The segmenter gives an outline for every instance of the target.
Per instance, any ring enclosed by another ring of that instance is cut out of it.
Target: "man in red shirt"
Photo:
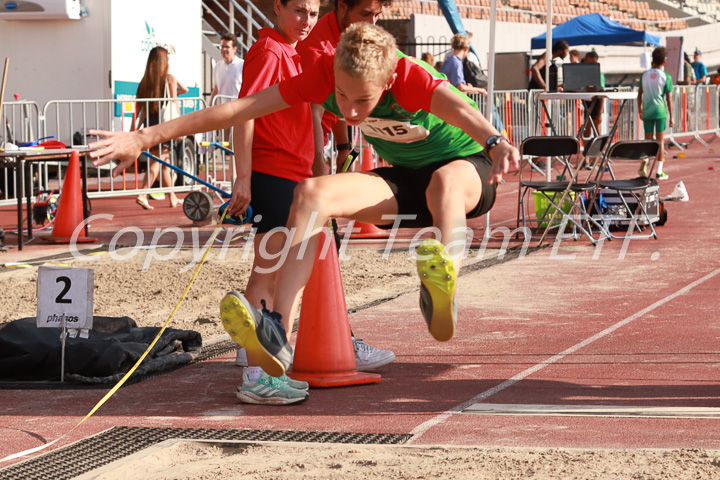
[[[337,46],[341,35],[349,25],[358,22],[376,23],[384,8],[392,5],[392,0],[335,0],[335,9],[322,17],[308,37],[297,44],[297,51],[301,57],[301,64],[304,70],[308,69],[324,54],[334,55]],[[345,160],[353,147],[349,141],[347,123],[343,120],[339,120],[337,116],[324,110],[321,105],[313,104],[313,123],[315,130],[315,166],[324,164],[324,147],[328,141],[328,136],[331,131],[334,137],[338,156],[338,164]]]

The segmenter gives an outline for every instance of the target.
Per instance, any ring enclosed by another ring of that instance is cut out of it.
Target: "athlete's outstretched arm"
[[[277,84],[252,95],[213,107],[194,112],[171,121],[132,132],[113,132],[101,130],[90,130],[88,134],[101,136],[102,139],[89,144],[90,149],[98,149],[91,152],[90,156],[97,159],[92,163],[97,166],[114,161],[121,162],[113,171],[114,177],[137,159],[142,151],[172,139],[209,131],[225,129],[241,122],[254,119],[289,107],[280,94]]]
[[[482,114],[444,84],[434,89],[430,107],[431,112],[446,122],[461,129],[477,142],[484,147],[488,138],[499,133]],[[493,162],[490,183],[501,183],[503,174],[508,173],[510,167],[519,168],[519,152],[507,142],[501,142],[488,153]]]

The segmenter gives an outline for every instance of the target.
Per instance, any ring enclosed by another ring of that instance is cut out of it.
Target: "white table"
[[[27,218],[28,240],[33,239],[32,228],[32,207],[33,195],[31,181],[28,169],[29,163],[68,160],[73,152],[78,152],[80,156],[83,213],[88,212],[86,159],[90,149],[86,147],[75,147],[77,148],[33,150],[24,149],[0,152],[0,167],[11,168],[17,172],[16,179],[15,192],[17,199],[18,239],[18,250],[22,250],[24,242],[22,228],[22,215],[23,189],[27,210]],[[87,236],[87,223],[85,228]]]

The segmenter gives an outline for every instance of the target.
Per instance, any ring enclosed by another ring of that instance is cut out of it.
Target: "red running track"
[[[448,343],[436,343],[428,334],[417,308],[417,291],[352,315],[352,325],[374,346],[394,350],[398,360],[384,369],[380,384],[332,389],[313,389],[307,403],[283,408],[241,405],[233,394],[241,375],[230,354],[124,388],[83,425],[59,443],[66,444],[117,425],[138,426],[286,430],[413,434],[410,443],[507,446],[641,448],[720,448],[720,327],[716,319],[720,310],[719,199],[717,193],[720,165],[717,156],[694,142],[685,159],[670,159],[665,167],[671,179],[661,184],[661,196],[668,195],[678,181],[684,180],[691,202],[668,202],[669,222],[658,230],[659,240],[608,241],[595,248],[587,240],[565,241],[494,266],[473,271],[469,267],[459,280],[460,317],[456,336]],[[0,390],[0,457],[53,440],[72,428],[103,395],[102,391]],[[155,226],[188,225],[181,212],[162,208],[147,213],[118,206],[118,200],[93,202],[95,211],[115,212],[125,220],[94,225],[94,233],[107,242],[113,231],[133,221],[152,232]],[[474,406],[509,405],[521,410],[530,405],[581,408],[586,415],[514,414],[479,414],[466,412]],[[517,189],[512,176],[501,189],[490,223],[514,228]],[[632,414],[607,416],[589,415],[591,406],[636,407]],[[3,254],[5,259],[33,259],[48,253],[48,249],[32,244],[19,257],[14,249]],[[4,208],[1,226],[13,229],[14,210]],[[649,416],[664,406],[667,418]]]

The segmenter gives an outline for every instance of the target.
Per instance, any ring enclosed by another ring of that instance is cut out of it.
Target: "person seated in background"
[[[426,52],[421,54],[421,60],[425,61],[427,63],[431,66],[435,66],[435,61],[434,56],[432,53]]]
[[[545,71],[548,64],[547,52],[540,56],[534,65],[531,67],[530,72],[531,78],[528,87],[529,90],[546,90],[545,75]],[[558,40],[553,46],[552,51],[552,55],[549,61],[551,62],[556,59],[563,59],[569,54],[569,44],[564,40]]]
[[[716,85],[720,85],[720,67],[718,67],[717,72],[716,74],[712,76],[711,81],[712,84]]]
[[[487,94],[484,88],[475,87],[467,83],[465,78],[463,62],[470,50],[470,42],[468,36],[463,34],[455,34],[451,40],[451,46],[453,50],[453,55],[448,58],[443,64],[441,72],[446,75],[451,84],[463,93],[474,93]]]
[[[602,117],[604,109],[604,98],[596,98],[591,101],[584,101],[585,107],[586,109],[590,109],[590,115],[596,132],[599,134],[601,130]],[[581,63],[599,63],[599,56],[595,50],[587,52]],[[600,73],[600,85],[601,89],[605,89],[605,78],[604,74]],[[591,132],[591,127],[589,124],[582,135],[586,138],[589,137]]]
[[[581,63],[581,53],[578,49],[574,49],[569,51],[569,59],[570,63]]]

